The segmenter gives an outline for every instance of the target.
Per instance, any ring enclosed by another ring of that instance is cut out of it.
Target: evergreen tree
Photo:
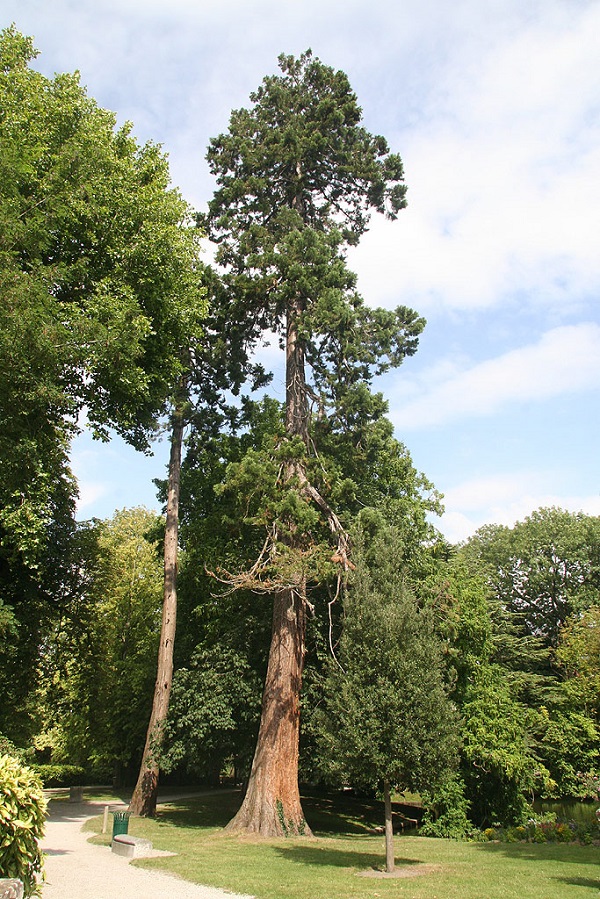
[[[265,529],[262,552],[248,570],[240,574],[219,573],[232,588],[264,590],[273,595],[273,632],[263,699],[261,725],[248,789],[242,807],[229,828],[271,834],[282,833],[281,816],[295,832],[305,828],[297,781],[300,689],[304,662],[306,617],[309,606],[307,587],[349,567],[349,546],[346,532],[332,505],[344,472],[331,472],[319,451],[314,420],[326,420],[328,428],[343,434],[349,420],[370,418],[376,403],[368,389],[373,376],[415,352],[424,321],[404,306],[394,311],[368,309],[355,291],[355,276],[345,267],[344,248],[359,241],[373,209],[394,217],[405,204],[402,163],[382,137],[373,137],[360,124],[361,112],[345,74],[325,66],[308,52],[298,58],[280,56],[281,75],[267,77],[251,97],[252,107],[232,112],[228,132],[211,141],[207,159],[219,183],[205,220],[208,233],[219,245],[217,260],[225,269],[231,316],[277,334],[285,351],[286,387],[284,432],[268,452],[249,454],[231,474],[230,487],[248,495],[248,518]]]
[[[351,580],[344,603],[346,613],[338,658],[331,663],[323,707],[320,714],[323,766],[329,774],[356,786],[383,789],[386,809],[386,871],[394,870],[390,792],[392,787],[414,791],[432,790],[451,773],[458,760],[458,715],[448,695],[441,642],[436,633],[428,610],[419,609],[416,599],[407,588],[401,541],[392,526],[372,527],[377,521],[371,511],[362,516],[369,519],[369,548],[365,547],[365,533],[359,534],[353,557],[358,567]]]

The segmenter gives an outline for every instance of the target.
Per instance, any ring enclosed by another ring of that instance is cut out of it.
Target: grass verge
[[[569,844],[539,844],[465,843],[403,835],[396,836],[396,864],[404,876],[392,879],[366,877],[384,866],[384,836],[372,832],[381,822],[377,803],[340,802],[315,797],[302,800],[307,817],[316,833],[315,839],[263,840],[223,835],[222,828],[239,806],[239,793],[223,792],[161,805],[155,820],[135,818],[130,820],[129,833],[151,839],[155,848],[177,852],[176,856],[137,860],[133,863],[152,869],[164,870],[185,879],[264,899],[373,899],[391,897],[415,899],[593,899],[600,888],[598,873],[599,848]],[[100,832],[102,818],[90,820],[88,828]],[[96,837],[101,842],[111,842],[109,834]]]

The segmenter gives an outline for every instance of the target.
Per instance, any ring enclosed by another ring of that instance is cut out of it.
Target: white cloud
[[[93,509],[99,501],[106,497],[108,492],[106,483],[95,482],[88,480],[84,478],[78,481],[79,496],[76,505],[76,515],[78,518],[85,517],[86,510]]]
[[[548,3],[548,17],[520,23],[519,31],[509,13],[495,45],[464,42],[460,51],[438,64],[437,79],[422,110],[422,119],[404,126],[399,109],[395,141],[406,165],[409,206],[394,224],[374,220],[372,230],[352,256],[365,297],[372,303],[409,302],[424,312],[440,304],[460,308],[488,307],[502,303],[511,292],[518,291],[533,304],[574,304],[600,288],[600,263],[596,238],[600,225],[600,124],[595,111],[600,99],[600,78],[596,60],[600,51],[600,5],[563,7]]]
[[[446,491],[444,499],[445,513],[436,525],[452,543],[463,541],[485,524],[498,524],[512,527],[517,522],[523,520],[534,511],[542,507],[556,506],[571,512],[581,512],[596,516],[600,516],[600,493],[595,495],[571,495],[548,488],[555,478],[553,473],[528,470],[468,480]]]
[[[578,391],[600,389],[600,326],[594,323],[584,323],[578,325],[559,327],[546,332],[537,343],[516,349],[431,384],[426,372],[420,392],[418,383],[412,381],[412,388],[418,395],[405,404],[397,405],[392,392],[390,416],[400,432],[438,425],[456,419],[472,416],[489,416],[508,404],[539,400]]]

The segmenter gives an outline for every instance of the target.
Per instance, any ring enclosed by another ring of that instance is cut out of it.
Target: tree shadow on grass
[[[554,878],[559,882],[575,886],[580,886],[586,888],[593,889],[597,891],[600,889],[600,879],[580,878],[576,877],[570,878],[566,877]]]
[[[192,828],[217,828],[224,827],[236,813],[241,803],[242,796],[240,791],[227,790],[217,794],[212,793],[204,797],[200,795],[191,799],[176,800],[164,805],[159,806],[156,818],[158,822],[163,822],[175,827]]]
[[[346,850],[332,847],[312,845],[308,843],[295,843],[273,846],[276,853],[286,859],[302,865],[366,869],[382,869],[385,865],[385,859],[382,853],[376,853],[352,850]],[[395,860],[398,866],[407,866],[423,864],[420,860],[403,858]]]
[[[574,850],[586,855],[590,847],[569,843],[542,843],[538,844],[522,842],[514,843],[490,842],[486,843],[475,843],[477,850],[499,855],[503,855],[514,860],[535,861],[543,862],[552,861],[571,863],[575,862],[574,855]]]
[[[368,835],[381,832],[383,828],[384,816],[383,802],[376,799],[359,798],[339,793],[302,793],[302,805],[313,833],[328,834],[357,834]],[[416,819],[420,818],[423,810],[401,803],[393,803],[393,810],[395,814],[395,829],[400,830],[403,825],[408,830]]]

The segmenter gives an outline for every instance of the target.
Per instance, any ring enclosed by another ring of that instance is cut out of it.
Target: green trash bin
[[[113,812],[113,823],[112,838],[118,835],[128,833],[128,826],[130,814],[128,811],[123,812]]]

